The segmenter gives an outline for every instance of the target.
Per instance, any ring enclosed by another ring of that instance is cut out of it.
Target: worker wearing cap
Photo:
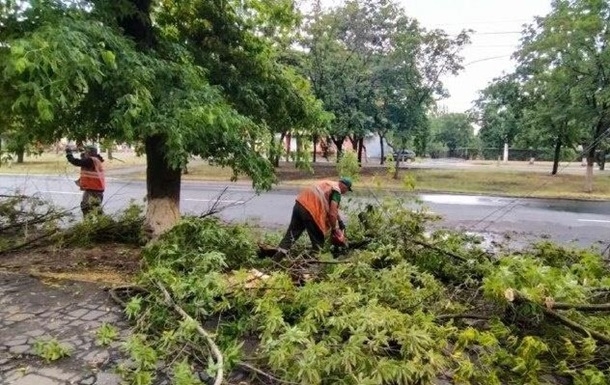
[[[80,206],[84,216],[95,210],[101,212],[101,206],[103,199],[103,195],[105,188],[105,179],[104,170],[102,164],[104,160],[98,153],[97,148],[93,146],[86,146],[79,159],[75,158],[70,147],[66,147],[66,156],[68,161],[73,165],[81,168],[80,178],[75,182],[83,192],[83,196]]]
[[[343,232],[345,227],[339,216],[339,208],[342,195],[352,190],[352,182],[350,178],[344,177],[337,181],[321,181],[301,191],[297,197],[293,210],[290,224],[286,233],[278,246],[278,250],[273,259],[278,259],[285,256],[304,231],[308,233],[313,249],[317,251],[321,249],[327,236],[332,233],[334,238],[343,243],[345,242]]]

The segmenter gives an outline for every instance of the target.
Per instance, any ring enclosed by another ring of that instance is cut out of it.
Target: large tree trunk
[[[24,162],[24,160],[25,148],[21,146],[17,149],[16,153],[17,155],[17,163],[19,164],[23,164]]]
[[[146,138],[145,143],[147,162],[147,208],[145,226],[154,239],[175,225],[180,218],[180,209],[179,204],[180,198],[181,176],[181,170],[171,168],[165,158],[164,142],[165,137],[158,135]]]
[[[558,169],[560,158],[560,154],[562,143],[561,137],[559,136],[556,141],[554,152],[553,164],[552,175],[556,175],[558,171]]]
[[[145,226],[154,239],[175,225],[180,217],[179,203],[180,197],[181,169],[171,169],[165,157],[164,141],[165,137],[160,134],[145,138],[145,148],[147,160],[147,208]],[[146,51],[153,49],[157,45],[150,15],[153,0],[128,0],[135,7],[136,12],[121,14],[117,14],[118,24],[122,27],[125,34],[134,40],[139,50]]]
[[[313,141],[312,139],[313,145],[312,163],[316,163],[317,159],[317,145],[319,138],[319,136],[317,135],[313,135]]]

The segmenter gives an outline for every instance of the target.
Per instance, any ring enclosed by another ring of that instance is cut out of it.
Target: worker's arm
[[[89,168],[93,168],[94,166],[93,160],[90,158],[78,159],[74,157],[71,151],[66,150],[66,157],[68,161],[69,162],[75,166]]]
[[[332,230],[339,228],[339,206],[341,198],[341,194],[339,192],[333,191],[330,202],[329,211],[329,223]]]

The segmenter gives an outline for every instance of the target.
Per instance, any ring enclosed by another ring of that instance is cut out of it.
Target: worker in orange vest
[[[81,168],[80,174],[80,178],[75,182],[83,192],[83,195],[80,206],[84,217],[95,210],[101,213],[101,206],[103,199],[103,195],[105,188],[105,177],[102,162],[105,160],[99,155],[96,146],[86,146],[81,154],[80,159],[73,157],[73,151],[70,147],[66,147],[66,156],[69,163]]]
[[[307,231],[314,250],[319,251],[323,245],[326,237],[330,234],[335,245],[346,244],[344,233],[345,226],[339,215],[339,208],[342,195],[352,190],[352,182],[350,178],[344,177],[337,181],[321,181],[301,191],[297,197],[293,210],[290,224],[286,233],[281,241],[273,258],[280,259],[285,256],[304,231]]]

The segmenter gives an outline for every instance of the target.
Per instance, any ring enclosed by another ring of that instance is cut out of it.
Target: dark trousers
[[[102,211],[101,206],[103,199],[103,191],[85,190],[84,191],[80,205],[84,217],[85,216],[94,211],[101,213]]]
[[[318,227],[310,213],[297,201],[294,206],[290,224],[286,233],[278,247],[280,249],[286,254],[305,230],[308,233],[312,246],[315,251],[319,251],[323,246],[325,239],[323,232]]]

